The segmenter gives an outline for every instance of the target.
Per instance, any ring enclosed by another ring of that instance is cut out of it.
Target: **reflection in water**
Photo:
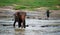
[[[35,35],[35,34],[32,30],[26,29],[15,29],[15,35]]]
[[[24,35],[25,29],[15,29],[15,35]]]

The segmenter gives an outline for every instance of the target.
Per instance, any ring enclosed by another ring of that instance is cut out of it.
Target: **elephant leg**
[[[19,29],[21,26],[21,22],[19,20],[18,25]]]
[[[15,20],[13,25],[15,28],[15,25],[17,21]]]
[[[25,20],[24,19],[23,24],[24,28],[26,28],[25,24]]]

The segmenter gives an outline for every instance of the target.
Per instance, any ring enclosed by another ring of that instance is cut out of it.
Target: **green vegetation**
[[[60,9],[60,8],[55,7],[58,6],[60,6],[60,0],[0,0],[0,6],[7,6],[11,5],[15,7],[15,9],[30,9],[42,7],[49,7],[49,9],[53,9],[56,10]]]

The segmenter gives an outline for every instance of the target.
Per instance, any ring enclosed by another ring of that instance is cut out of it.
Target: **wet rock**
[[[43,26],[40,27],[56,27],[60,26],[60,25],[45,25]]]
[[[26,27],[29,27],[29,25],[26,25]]]
[[[45,26],[40,26],[43,27],[51,27],[48,25],[43,25]]]
[[[40,20],[43,18],[38,18]]]
[[[13,26],[11,24],[7,25],[9,24],[1,24],[4,26]]]

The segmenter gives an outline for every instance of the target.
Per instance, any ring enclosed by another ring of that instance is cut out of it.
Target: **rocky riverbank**
[[[47,17],[46,16],[46,12],[47,10],[37,10],[33,11],[25,10],[21,10],[27,13],[27,18],[40,19],[46,19]],[[13,14],[18,10],[14,10],[10,8],[11,9],[7,8],[8,9],[4,8],[0,8],[0,18],[12,18],[13,16]],[[57,19],[55,20],[60,19],[60,10],[49,10],[51,13],[50,14],[50,18],[48,19]]]

